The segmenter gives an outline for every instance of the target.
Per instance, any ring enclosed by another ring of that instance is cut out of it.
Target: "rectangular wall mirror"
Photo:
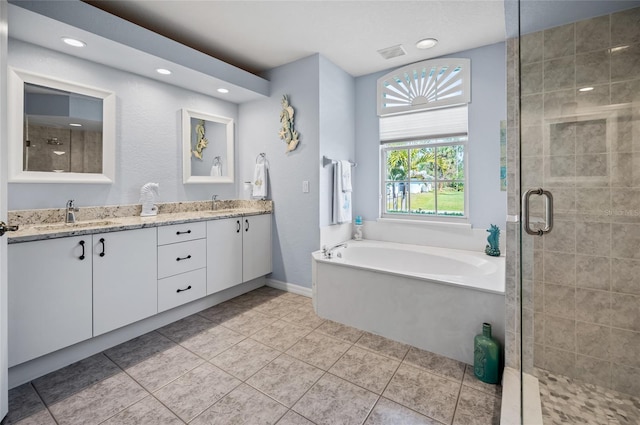
[[[190,110],[182,109],[183,151],[183,183],[232,183],[234,179],[234,124],[233,119]]]
[[[10,68],[8,77],[9,85],[9,181],[32,183],[112,183],[115,176],[115,94],[111,92]]]

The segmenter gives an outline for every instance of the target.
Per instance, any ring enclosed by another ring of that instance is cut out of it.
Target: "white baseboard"
[[[303,286],[267,278],[266,281],[266,285],[274,288],[293,293],[311,298],[312,296],[312,289],[308,287]]]

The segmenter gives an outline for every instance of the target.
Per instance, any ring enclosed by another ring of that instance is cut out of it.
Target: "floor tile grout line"
[[[205,408],[188,421],[182,421],[189,424],[208,410],[213,406],[229,395],[230,393],[234,391],[244,383],[243,381],[240,381],[240,383],[228,391],[214,402]],[[172,411],[180,420],[182,420],[178,414]],[[224,371],[227,373],[229,372]]]
[[[131,375],[117,363],[106,354],[106,352],[102,352],[102,354],[115,364],[118,368],[144,390],[147,394],[146,396],[127,406],[113,415],[101,422],[101,424],[112,418],[131,407],[140,402],[149,396],[153,397],[155,399],[177,417],[181,421],[185,423],[180,416],[164,403],[155,396],[153,391],[151,391]],[[201,364],[180,375],[178,378],[174,379],[162,386],[157,389],[156,388],[156,392],[165,387],[186,374],[203,364],[202,362]]]
[[[178,346],[188,351],[203,360],[203,362],[188,370],[183,373],[176,378],[171,380],[165,384],[156,389],[156,391],[166,386],[188,373],[195,369],[203,364],[207,360],[190,351],[178,344],[175,345]],[[151,394],[153,392],[149,390],[133,376],[127,372],[127,370],[123,368],[113,359],[104,351],[103,353],[106,357],[120,368],[123,372],[133,380],[145,390]],[[167,350],[163,350],[164,353]]]
[[[54,421],[55,423],[59,425],[58,421],[49,407],[46,403],[34,384],[32,379],[32,381],[29,381],[29,384],[49,414]],[[21,421],[24,419],[29,418],[27,417],[21,419]]]
[[[290,409],[294,411],[296,413],[302,416],[311,421],[312,420],[308,418],[301,413],[294,410],[293,409],[298,402],[306,396],[308,392],[317,385],[317,384],[328,372],[321,369],[323,373],[296,401],[292,406]]]
[[[106,350],[95,354],[101,354],[108,360],[116,366],[121,372],[114,374],[104,378],[92,383],[92,386],[104,381],[112,377],[116,376],[120,373],[123,373],[131,379],[138,385],[147,393],[147,396],[152,394],[147,389],[130,375],[116,362],[112,359],[106,354]],[[59,423],[52,411],[50,410],[48,405],[44,401],[33,382],[34,381],[30,381],[30,383],[38,395],[49,412],[51,416],[58,425]],[[145,396],[139,400],[127,405],[123,408],[99,423],[102,423],[132,406],[136,404],[143,399],[147,397]],[[81,391],[79,391],[73,394],[75,395]]]
[[[266,327],[261,329],[254,333],[249,337],[255,341],[274,349],[284,352],[293,347],[293,345],[297,344],[300,340],[304,338],[314,331],[312,328],[310,331],[309,329],[309,328],[298,326],[294,324],[285,321],[285,323],[293,325],[304,329],[305,330],[309,330],[307,333],[293,343],[292,345],[288,347],[283,351],[280,349],[276,347],[274,347],[264,342],[257,340],[253,337],[259,332],[265,329],[266,329]],[[270,326],[269,324],[267,327]]]
[[[453,415],[451,419],[451,423],[453,423],[455,420],[456,414],[458,409],[458,405],[459,405],[462,392],[462,386],[463,388],[462,381],[461,381],[458,389],[458,393],[456,401],[453,412]]]
[[[177,417],[177,418],[185,423],[188,423],[182,419],[178,413],[174,411],[168,406],[155,396],[155,392],[159,391],[183,377],[197,368],[200,367],[206,363],[208,363],[215,367],[217,367],[202,357],[194,353],[192,353],[204,361],[194,367],[176,377],[158,388],[154,391],[149,390],[106,354],[104,351],[103,354],[135,382],[145,391],[164,406]],[[110,417],[109,419],[141,401],[147,397],[143,397],[143,398],[132,404],[123,409]],[[188,351],[191,352],[179,344],[176,344]],[[228,372],[223,370],[224,369],[218,368],[224,371],[224,372],[228,374]]]
[[[462,376],[460,379],[451,377],[444,374],[440,374],[434,371],[434,369],[428,369],[422,366],[415,364],[409,363],[406,359],[406,355],[404,360],[402,361],[405,365],[427,372],[434,376],[448,380],[452,382],[458,383],[462,383],[464,379],[464,368],[462,372]],[[436,353],[430,352],[431,354],[435,354],[440,357],[443,357],[447,359],[454,360],[465,365],[466,370],[466,363],[440,355]],[[411,348],[417,348],[416,346]]]
[[[397,372],[408,354],[409,350],[406,351],[404,355],[402,360],[399,361],[398,364],[391,377],[388,381],[383,389],[380,393],[376,402],[371,410],[368,414],[363,423],[367,421],[369,417],[375,408],[375,407],[379,402],[381,398],[383,398],[384,393],[395,376],[396,376]],[[409,408],[408,406],[404,406],[402,403],[394,402],[399,405],[410,409],[410,410],[415,411],[415,410]]]
[[[303,398],[306,394],[324,375],[328,373],[328,372],[321,370],[323,369],[318,369],[323,372],[309,387],[307,390],[305,390],[303,394],[293,402],[291,407],[290,407],[279,401],[272,396],[260,389],[255,387],[249,383],[245,381],[244,383],[252,388],[256,390],[284,406],[287,407],[288,410],[292,410],[294,405]],[[283,354],[287,354],[285,353],[281,353],[281,355]],[[299,413],[294,411],[294,412],[299,414]],[[263,367],[261,370],[264,369]],[[247,380],[250,379],[249,377]],[[258,372],[255,373],[257,374]]]
[[[407,356],[410,350],[408,350],[400,364],[396,370],[393,376],[385,388],[385,389],[381,395],[381,397],[384,397],[384,393],[395,376],[400,367],[404,364],[406,366],[429,374],[435,377],[442,379],[446,379],[450,382],[454,382],[450,378],[448,379],[441,376],[433,373],[423,368],[417,367],[405,362]],[[432,417],[418,411],[397,401],[388,399],[406,408],[423,416],[425,416],[436,421],[442,423],[442,422]],[[452,420],[453,421],[455,417],[455,413],[460,395],[462,386],[462,381],[464,378],[464,374],[462,379],[459,383],[460,387],[458,391],[458,395],[454,409]]]
[[[381,393],[377,398],[375,402],[369,411],[364,419],[361,423],[361,425],[365,424],[378,404],[382,397]]]

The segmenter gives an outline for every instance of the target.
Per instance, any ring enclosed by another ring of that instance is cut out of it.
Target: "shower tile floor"
[[[319,425],[358,424],[377,425],[442,424],[477,425],[499,424],[501,387],[482,383],[475,378],[469,365],[333,322],[324,320],[315,315],[309,298],[267,287],[263,287],[97,354],[11,390],[9,394],[10,412],[1,424],[137,424],[240,424]]]
[[[563,376],[539,369],[538,373],[544,425],[564,425],[568,424],[591,425],[640,425],[640,398],[591,384],[582,383]]]

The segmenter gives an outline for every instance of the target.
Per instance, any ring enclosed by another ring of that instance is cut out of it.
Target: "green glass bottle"
[[[483,382],[491,384],[495,384],[499,383],[500,367],[500,347],[496,340],[491,337],[491,324],[487,323],[483,323],[483,327],[482,334],[477,335],[474,340],[474,373],[477,378]]]

